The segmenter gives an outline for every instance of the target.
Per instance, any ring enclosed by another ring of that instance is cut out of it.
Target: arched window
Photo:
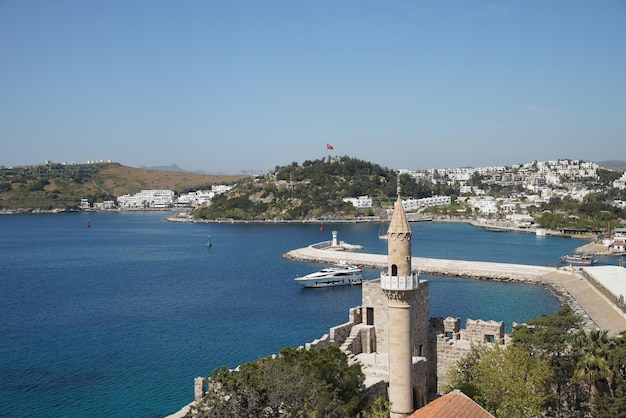
[[[396,264],[393,264],[391,267],[391,275],[393,276],[397,276],[398,274],[398,268]]]

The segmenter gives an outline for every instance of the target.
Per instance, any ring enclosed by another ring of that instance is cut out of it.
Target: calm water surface
[[[22,417],[81,416],[123,417],[159,417],[172,413],[193,399],[193,377],[210,375],[211,371],[223,365],[230,367],[280,351],[281,347],[301,345],[323,335],[332,326],[348,321],[348,308],[360,305],[361,287],[302,289],[292,279],[322,267],[316,264],[292,262],[281,257],[287,251],[331,238],[331,230],[338,230],[340,240],[365,246],[363,252],[386,253],[386,242],[378,239],[378,224],[328,224],[322,232],[316,224],[183,224],[164,222],[165,213],[93,213],[79,214],[0,216],[0,416]],[[413,223],[413,256],[548,265],[556,265],[558,257],[581,245],[579,241],[561,238],[539,238],[529,234],[487,232],[466,224],[444,223]],[[503,320],[509,325],[558,310],[559,302],[542,288],[530,285],[480,281],[452,278],[425,277],[430,281],[430,315]],[[366,269],[365,278],[376,278],[379,272]],[[205,246],[209,233],[214,246]]]

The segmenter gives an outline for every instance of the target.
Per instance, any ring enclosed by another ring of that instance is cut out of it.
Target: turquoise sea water
[[[322,336],[332,326],[348,321],[348,308],[359,305],[361,293],[359,286],[322,289],[302,289],[293,282],[294,276],[317,270],[321,265],[288,261],[282,255],[289,250],[330,239],[332,230],[338,230],[340,240],[364,246],[363,252],[386,253],[386,242],[378,239],[378,224],[328,224],[322,232],[317,224],[182,224],[165,222],[166,213],[92,213],[78,214],[1,216],[0,224],[0,416],[22,417],[160,417],[176,411],[193,399],[193,377],[206,376],[222,365],[232,367],[279,351],[282,347],[301,345]],[[562,238],[540,238],[525,234],[488,232],[465,224],[413,223],[413,255],[421,257],[446,258],[556,266],[559,256],[571,252],[581,242]],[[453,278],[424,277],[430,281],[430,316],[491,319],[520,322],[558,309],[559,302],[545,290],[537,286]],[[379,272],[366,269],[365,278],[376,278]],[[214,246],[205,246],[209,233]]]

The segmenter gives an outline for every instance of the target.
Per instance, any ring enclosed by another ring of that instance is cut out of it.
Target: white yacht
[[[362,283],[362,267],[343,264],[339,264],[334,266],[325,268],[316,272],[305,275],[306,276],[296,277],[295,281],[303,287],[325,287],[347,285],[357,285]]]

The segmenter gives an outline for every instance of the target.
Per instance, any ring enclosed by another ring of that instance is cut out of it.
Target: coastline
[[[195,219],[187,212],[181,212],[173,208],[122,208],[101,210],[63,209],[58,208],[49,209],[20,208],[22,209],[0,209],[0,215],[45,214],[102,212],[168,212],[172,213],[164,218],[169,222],[215,224],[227,223],[234,224],[327,224],[380,223],[386,220],[376,216],[351,219],[337,218],[315,219],[285,220],[268,219],[262,220],[238,220],[230,218],[204,219]],[[486,223],[470,218],[463,217],[437,216],[427,217],[421,216],[408,219],[409,223],[433,222],[450,223],[465,223],[494,232],[514,232],[530,234],[536,234],[537,227],[526,228],[511,226],[509,221],[496,220]],[[598,237],[592,233],[569,234],[553,230],[545,230],[545,236],[561,237],[593,241]],[[599,251],[595,255],[614,255]]]
[[[575,314],[580,318],[584,329],[600,328],[604,329],[607,324],[611,324],[610,334],[617,335],[622,325],[626,330],[626,316],[613,304],[581,273],[581,269],[566,267],[561,268],[487,262],[466,261],[412,257],[412,265],[420,267],[419,272],[439,276],[451,276],[472,279],[523,283],[537,285],[546,289],[563,304],[567,303]],[[285,258],[296,261],[324,263],[334,263],[344,260],[373,268],[385,268],[387,264],[387,255],[360,253],[350,251],[356,245],[344,244],[345,248],[333,248],[331,241],[325,241],[302,248],[295,249],[283,254]],[[195,400],[165,418],[183,418],[196,403]]]

